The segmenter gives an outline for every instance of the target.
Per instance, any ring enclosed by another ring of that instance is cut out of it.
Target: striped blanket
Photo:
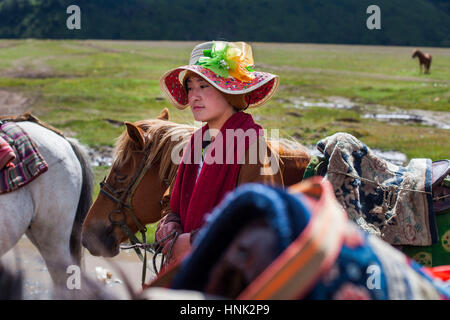
[[[27,133],[19,126],[14,122],[4,122],[0,121],[0,137],[9,143],[13,149],[16,155],[13,165],[0,170],[0,194],[14,191],[30,182],[48,170],[48,166],[35,145]]]

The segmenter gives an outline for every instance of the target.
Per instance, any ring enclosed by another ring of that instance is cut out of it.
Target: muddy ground
[[[405,124],[410,123],[417,123],[431,126],[443,129],[450,129],[450,114],[447,112],[439,112],[415,109],[403,110],[393,107],[388,107],[380,105],[362,106],[342,97],[328,97],[326,101],[308,101],[303,97],[283,101],[287,107],[293,106],[294,108],[301,109],[312,107],[323,107],[327,108],[356,110],[362,113],[364,118],[369,118],[381,121],[397,122]],[[37,98],[26,97],[22,94],[4,89],[0,89],[0,115],[17,115],[33,111],[33,106]],[[116,120],[105,119],[110,122]]]
[[[24,113],[28,111],[32,111],[32,106],[34,103],[34,99],[25,97],[24,95],[15,92],[4,90],[0,90],[0,116],[9,115],[19,115]]]
[[[122,251],[118,256],[111,258],[94,257],[86,250],[84,250],[84,256],[85,272],[88,277],[96,282],[115,298],[120,299],[129,299],[130,297],[123,280],[125,280],[115,268],[118,267],[124,271],[129,282],[132,286],[135,292],[139,292],[141,287],[141,277],[142,263],[133,251]],[[26,300],[43,300],[58,299],[58,296],[53,296],[52,282],[44,261],[36,248],[24,235],[17,245],[0,259],[1,263],[5,265],[10,271],[21,271],[24,276],[23,298]],[[151,280],[155,275],[148,270],[147,275],[147,281]],[[105,276],[108,271],[111,277]],[[113,261],[114,265],[109,262]]]

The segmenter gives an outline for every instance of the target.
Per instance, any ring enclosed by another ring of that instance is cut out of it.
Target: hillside
[[[300,1],[284,0],[229,0],[225,1],[213,0],[94,0],[0,0],[0,38],[51,38],[159,40],[194,40],[217,39],[269,42],[299,42],[322,43],[398,45],[423,46],[450,46],[450,4],[448,0],[379,0],[375,3],[381,7],[381,30],[368,30],[366,26],[367,15],[366,8],[375,2],[367,0],[304,0]],[[81,9],[81,30],[67,30],[66,23],[68,16],[65,9],[72,4],[77,4]]]

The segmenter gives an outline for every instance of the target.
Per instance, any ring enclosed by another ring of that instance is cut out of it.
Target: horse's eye
[[[120,182],[118,183],[123,182],[129,177],[125,175],[115,175],[115,181]]]

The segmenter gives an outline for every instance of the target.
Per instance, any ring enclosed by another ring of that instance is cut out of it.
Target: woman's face
[[[194,76],[190,76],[186,82],[187,87],[186,88],[188,95],[188,101],[196,121],[207,122],[210,124],[214,123],[223,124],[224,120],[228,119],[233,113],[234,109],[216,88],[200,77]]]

